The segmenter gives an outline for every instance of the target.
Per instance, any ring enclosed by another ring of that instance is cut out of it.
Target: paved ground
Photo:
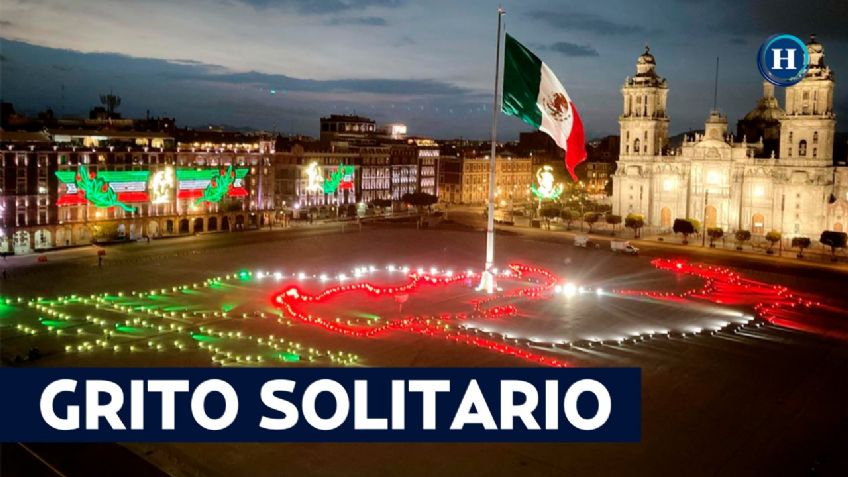
[[[563,358],[576,365],[637,366],[643,369],[643,442],[625,445],[349,444],[132,444],[127,447],[172,475],[422,475],[467,473],[476,475],[543,474],[614,475],[640,474],[673,475],[843,475],[848,466],[843,450],[848,442],[848,347],[845,342],[767,325],[729,332],[647,341],[629,345],[595,347],[563,352]],[[289,231],[209,235],[108,248],[103,267],[98,267],[94,249],[87,248],[50,254],[48,263],[37,264],[32,257],[12,257],[6,263],[8,277],[0,291],[3,296],[46,297],[74,292],[82,294],[158,289],[202,280],[239,269],[334,274],[360,265],[408,264],[413,267],[447,264],[454,269],[479,268],[484,242],[482,234],[464,229],[435,230],[374,226],[342,233],[333,225]],[[622,299],[601,300],[589,295],[569,299],[559,296],[518,325],[512,319],[478,324],[509,333],[547,334],[575,339],[590,333],[620,334],[634,328],[661,326],[656,320],[696,327],[724,309],[713,305],[694,307]],[[498,236],[498,258],[543,265],[565,279],[592,287],[678,291],[692,286],[692,280],[652,269],[648,257],[621,257],[608,252],[576,249],[552,234],[528,236],[505,232]],[[364,343],[338,340],[314,329],[299,330],[295,339],[358,354],[366,365],[380,364],[426,366],[511,366],[528,364],[507,356],[497,356],[416,336],[403,336]],[[818,294],[835,307],[845,306],[841,272],[739,262],[736,267],[752,278]],[[208,365],[209,354],[147,351],[110,354],[109,364],[162,365]],[[36,360],[35,365],[106,365],[98,353],[57,353]],[[22,462],[20,449],[3,449],[3,476],[14,462]],[[261,325],[258,319],[243,321],[246,330],[277,326],[275,320]],[[69,446],[55,446],[44,452],[54,455],[80,452]],[[234,288],[236,296],[262,295],[261,288]],[[226,303],[232,292],[209,292],[209,296]],[[2,344],[10,337],[8,328],[0,328]],[[386,315],[392,307],[382,307],[377,314]],[[71,470],[65,475],[91,475]]]

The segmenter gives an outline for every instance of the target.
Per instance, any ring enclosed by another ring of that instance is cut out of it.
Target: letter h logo
[[[792,70],[796,70],[795,61],[795,48],[789,48],[783,49],[781,48],[772,48],[773,58],[773,63],[772,70],[780,70],[785,69]],[[782,51],[786,52],[785,56],[780,55]],[[781,66],[785,60],[786,67]]]

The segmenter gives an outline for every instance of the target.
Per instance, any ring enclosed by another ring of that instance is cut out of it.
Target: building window
[[[817,144],[818,142],[818,132],[816,131],[814,131],[813,138],[813,144]]]
[[[806,156],[807,145],[807,141],[802,139],[799,143],[799,153],[798,151],[799,156],[804,157]]]

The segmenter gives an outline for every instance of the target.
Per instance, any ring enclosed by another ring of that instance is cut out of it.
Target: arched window
[[[818,132],[816,131],[814,131],[813,138],[813,144],[817,144],[818,142]]]
[[[640,139],[636,138],[634,142],[634,153],[639,153],[640,151]]]
[[[792,143],[793,141],[793,132],[790,131],[789,134],[789,142]]]
[[[799,143],[799,156],[804,157],[806,156],[807,145],[807,141],[802,139]]]
[[[671,212],[668,207],[664,207],[661,211],[661,227],[666,228],[670,228],[672,224],[671,217]]]
[[[812,150],[812,157],[815,158],[817,157],[817,149],[815,146]]]
[[[753,234],[760,235],[764,233],[764,217],[761,213],[757,213],[752,216],[751,230]]]

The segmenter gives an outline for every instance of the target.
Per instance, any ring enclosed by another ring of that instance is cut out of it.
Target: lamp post
[[[707,207],[708,205],[709,189],[705,187],[704,204],[703,213],[702,236],[702,247],[705,247],[706,237]]]

